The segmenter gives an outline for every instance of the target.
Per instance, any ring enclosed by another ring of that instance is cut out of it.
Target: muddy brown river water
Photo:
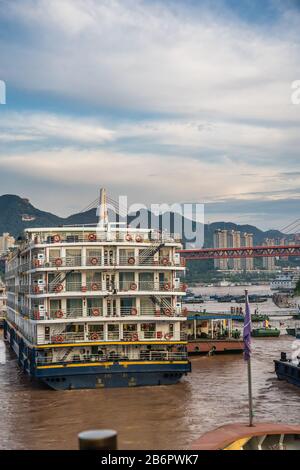
[[[0,449],[77,449],[77,432],[93,428],[112,428],[119,432],[119,449],[186,449],[194,439],[204,432],[226,423],[247,421],[247,370],[242,355],[229,355],[192,358],[192,373],[176,385],[140,388],[70,391],[53,391],[34,384],[19,369],[15,357],[2,342],[0,338],[0,399],[1,407],[0,430]],[[282,335],[279,339],[253,340],[253,382],[255,405],[255,420],[300,423],[300,389],[277,380],[274,371],[273,359],[279,357],[281,351],[290,352],[293,339]]]

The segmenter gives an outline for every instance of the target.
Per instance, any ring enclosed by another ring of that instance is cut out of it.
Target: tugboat
[[[265,327],[261,328],[253,329],[251,333],[252,336],[257,338],[274,337],[279,337],[280,335],[280,330],[276,328],[268,328]]]
[[[300,363],[299,358],[300,352],[299,348],[296,344],[294,348],[293,347],[292,359],[287,359],[287,356],[285,352],[281,352],[280,360],[274,360],[275,366],[275,371],[277,376],[279,380],[284,380],[300,388]]]
[[[251,336],[258,338],[267,337],[279,337],[280,335],[280,330],[277,328],[273,328],[269,326],[269,324],[268,320],[265,320],[264,322],[264,326],[260,328],[253,329],[251,333]]]

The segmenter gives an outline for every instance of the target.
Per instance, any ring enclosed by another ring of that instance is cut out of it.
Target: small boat
[[[266,337],[279,337],[280,335],[280,330],[276,328],[264,327],[261,328],[253,329],[251,333],[251,336],[259,338]]]
[[[280,360],[274,360],[275,366],[275,371],[277,376],[279,380],[284,380],[296,386],[300,387],[300,362],[297,355],[300,351],[295,350],[293,353],[294,358],[292,360],[287,358],[286,352],[281,352]]]
[[[300,426],[294,425],[288,425],[280,423],[256,423],[251,427],[245,424],[239,423],[225,425],[206,433],[194,442],[191,447],[191,450],[281,450],[300,450]]]
[[[300,339],[300,328],[298,327],[294,327],[296,328],[287,328],[286,330],[288,335],[290,335],[296,337],[296,339]]]

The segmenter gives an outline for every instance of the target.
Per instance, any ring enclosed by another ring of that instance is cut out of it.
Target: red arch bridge
[[[187,260],[197,260],[220,259],[242,258],[261,257],[281,257],[300,256],[300,244],[284,246],[285,245],[264,246],[241,247],[237,248],[216,248],[194,249],[187,249],[179,250],[180,256]]]

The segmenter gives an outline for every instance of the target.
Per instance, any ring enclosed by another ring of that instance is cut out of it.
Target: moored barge
[[[195,312],[187,312],[187,321],[185,321],[183,327],[187,337],[188,341],[187,349],[189,354],[199,354],[236,353],[242,353],[244,348],[243,341],[240,337],[240,331],[233,328],[233,322],[236,318],[236,315],[224,314],[214,314]]]

